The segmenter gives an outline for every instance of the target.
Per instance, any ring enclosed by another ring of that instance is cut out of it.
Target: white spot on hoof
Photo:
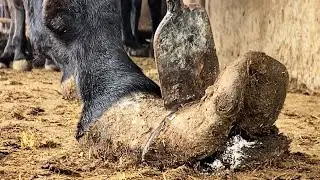
[[[4,69],[8,68],[5,64],[0,62],[0,69]]]
[[[13,61],[12,67],[14,70],[21,71],[31,71],[32,69],[32,63],[30,61],[24,60],[15,60],[17,61]]]
[[[233,170],[241,167],[245,161],[250,155],[246,154],[247,153],[243,150],[246,148],[252,148],[259,142],[250,142],[244,139],[239,135],[237,135],[232,138],[231,138],[227,144],[227,147],[221,157],[223,162],[224,162],[230,165],[230,169],[232,169]],[[215,170],[215,169],[219,169],[223,166],[221,166],[221,162],[218,158],[217,160],[213,162],[210,166]]]
[[[212,163],[211,164],[207,163],[207,164],[213,171],[217,171],[225,169],[225,167],[222,162],[218,159],[216,160]]]
[[[60,71],[59,67],[55,65],[45,65],[45,69],[49,71]]]

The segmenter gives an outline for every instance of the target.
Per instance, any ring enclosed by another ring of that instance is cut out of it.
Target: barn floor
[[[278,121],[277,125],[282,132],[292,139],[290,154],[280,162],[266,163],[252,169],[242,172],[224,172],[213,175],[206,175],[194,172],[189,167],[183,167],[161,171],[147,167],[139,167],[125,168],[121,162],[115,164],[96,159],[89,154],[84,153],[79,148],[74,137],[76,124],[78,120],[80,111],[80,102],[64,100],[59,92],[60,73],[41,70],[36,70],[26,73],[15,72],[11,70],[0,70],[0,179],[218,179],[222,178],[229,179],[320,179],[320,97],[297,94],[288,94],[286,102]],[[156,78],[156,71],[153,61],[148,59],[137,59],[138,64],[142,66],[148,76]]]

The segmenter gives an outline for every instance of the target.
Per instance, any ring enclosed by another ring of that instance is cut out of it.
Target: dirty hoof
[[[204,96],[200,101],[187,104],[173,112],[165,110],[162,100],[147,94],[135,94],[116,103],[106,111],[102,117],[95,121],[79,140],[80,144],[91,151],[94,155],[117,160],[130,157],[130,162],[135,163],[145,162],[149,165],[161,168],[166,167],[174,167],[185,163],[197,161],[212,156],[226,146],[230,136],[237,135],[237,130],[245,131],[247,136],[253,139],[267,134],[271,129],[280,112],[285,98],[288,81],[288,75],[285,67],[279,62],[263,53],[255,52],[249,52],[230,64],[218,77],[214,85],[207,88]]]
[[[58,71],[56,72],[60,71],[59,67],[55,65],[51,64],[49,65],[45,64],[44,68],[45,66],[45,70],[52,71]]]
[[[5,69],[9,67],[3,63],[0,62],[0,69]]]
[[[263,53],[257,52],[248,52],[238,60],[239,63],[243,63],[244,67],[239,66],[238,70],[239,76],[246,75],[245,81],[243,81],[243,85],[241,109],[238,115],[238,125],[249,134],[253,135],[258,134],[264,134],[268,133],[270,128],[274,125],[283,106],[286,96],[289,79],[289,75],[285,66],[279,62]],[[235,69],[229,68],[229,70],[235,72],[236,68]],[[221,96],[222,99],[227,97]]]
[[[14,62],[13,60],[12,67],[13,69],[19,71],[31,71],[32,69],[32,63],[30,61],[24,60],[15,60]]]
[[[77,99],[79,98],[78,93],[77,95],[75,80],[73,77],[69,77],[71,78],[65,80],[61,82],[61,93],[64,99],[70,100]]]

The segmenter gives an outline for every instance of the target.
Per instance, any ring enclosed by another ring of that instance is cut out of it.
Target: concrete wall
[[[206,7],[209,14],[214,34],[215,42],[221,66],[224,66],[235,59],[240,55],[250,50],[261,51],[279,60],[287,66],[291,77],[291,88],[297,88],[312,93],[320,93],[320,26],[319,22],[320,18],[320,0],[206,0]]]

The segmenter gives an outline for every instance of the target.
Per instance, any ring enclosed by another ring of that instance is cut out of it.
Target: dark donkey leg
[[[11,18],[10,11],[8,3],[8,0],[3,0],[5,4],[4,9],[4,17],[9,18]],[[6,33],[8,33],[9,32],[10,24],[4,24],[5,32]]]
[[[126,49],[127,53],[133,56],[144,56],[148,55],[148,53],[147,49],[142,46],[139,42],[139,38],[137,37],[138,33],[138,27],[140,15],[142,1],[140,0],[122,0],[121,2],[122,28],[122,39]]]
[[[25,29],[25,17],[26,15],[24,6],[22,0],[13,0],[14,7],[15,13],[15,32],[13,38],[13,44],[15,49],[14,54],[13,69],[21,71],[27,71],[32,69],[31,61],[27,60],[26,51],[28,43],[26,36]]]
[[[154,35],[156,30],[162,19],[162,1],[160,0],[148,0],[149,8],[152,20],[152,35],[150,45],[150,56],[152,57],[154,56],[153,43]]]
[[[133,32],[131,26],[130,19],[131,21],[131,14],[132,4],[132,0],[121,0],[121,6],[122,24],[122,40],[124,44],[125,45],[131,47],[135,45],[135,39],[132,33]]]
[[[0,68],[8,68],[11,61],[13,61],[14,55],[14,51],[13,38],[15,30],[15,15],[14,8],[12,2],[13,1],[7,1],[8,3],[9,9],[11,13],[11,19],[10,24],[9,35],[6,46],[3,53],[0,58]]]
[[[5,18],[6,18],[5,13],[5,8],[6,4],[5,0],[0,0],[0,6],[1,4],[0,9],[0,17]],[[5,27],[5,23],[0,23],[0,30],[3,34]]]
[[[141,13],[142,0],[131,0],[132,2],[131,20],[130,22],[131,22],[132,33],[136,40],[140,40],[138,29],[139,25],[139,21]]]

